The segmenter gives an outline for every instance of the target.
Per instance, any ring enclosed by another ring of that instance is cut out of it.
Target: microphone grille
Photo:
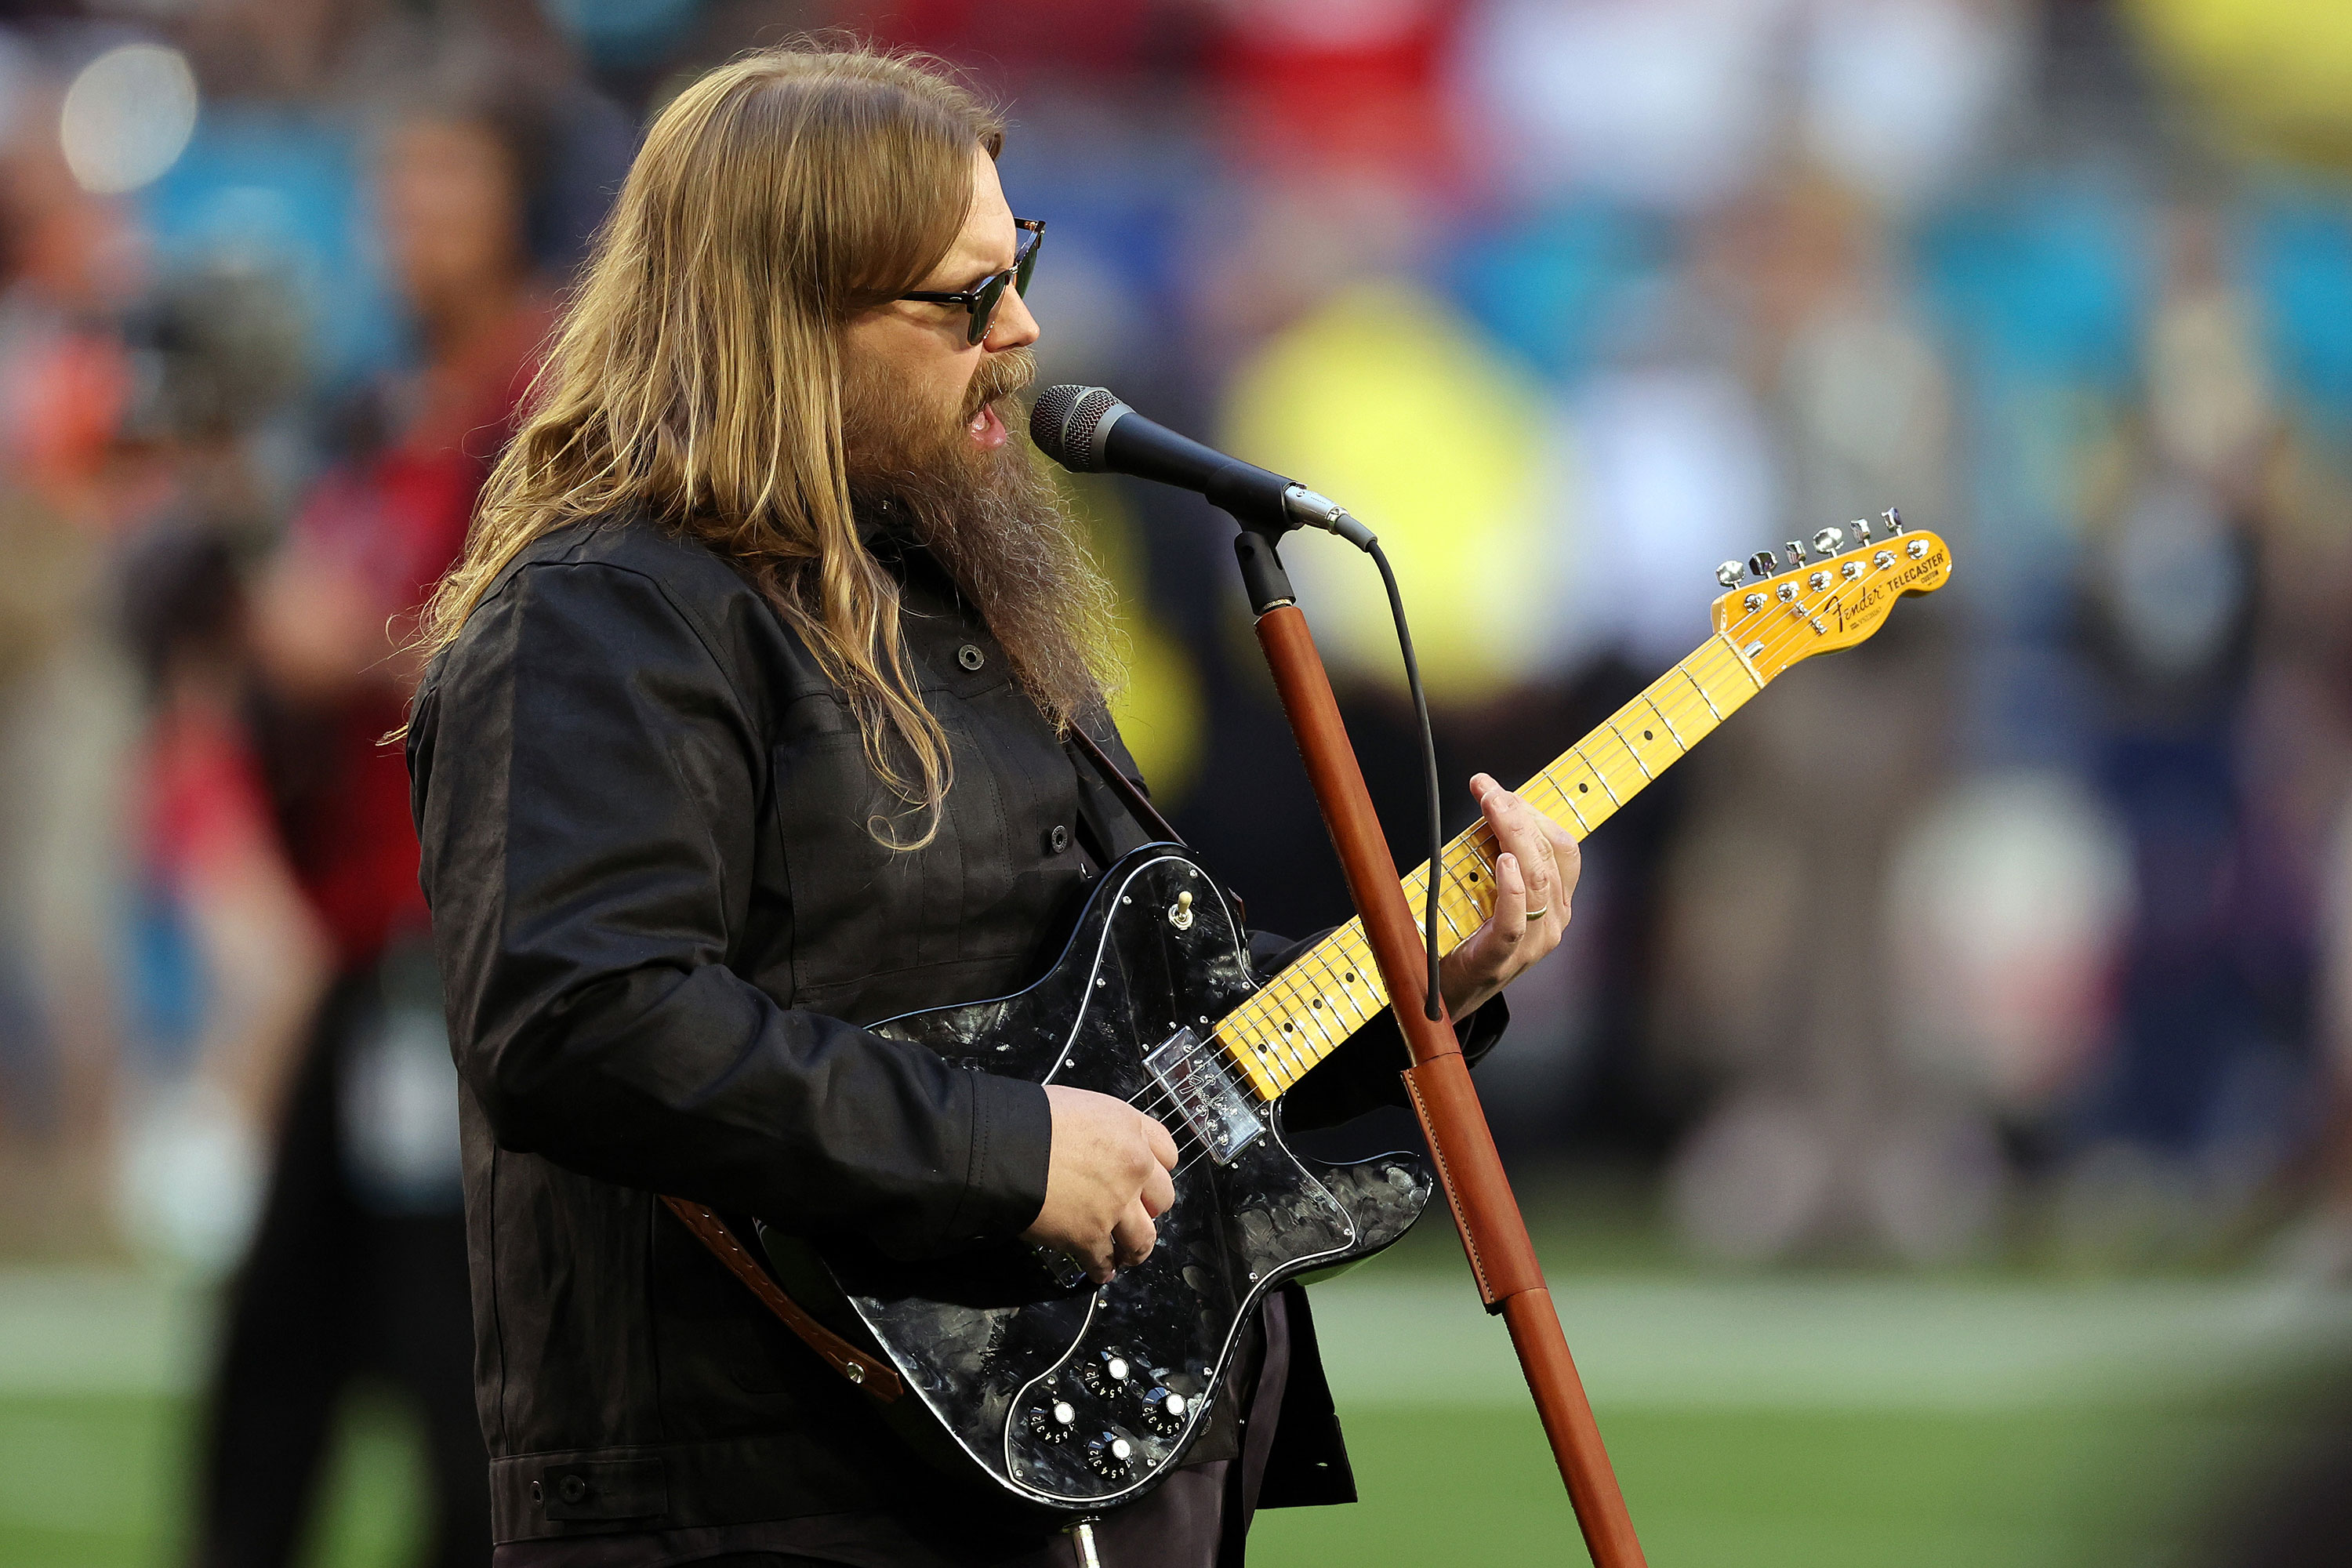
[[[1100,439],[1103,427],[1114,411],[1123,411],[1127,406],[1105,387],[1059,384],[1047,388],[1034,402],[1030,426],[1032,440],[1040,450],[1061,466],[1076,472],[1100,472],[1104,468]]]

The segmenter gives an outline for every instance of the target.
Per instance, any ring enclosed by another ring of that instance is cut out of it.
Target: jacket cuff
[[[1474,1067],[1498,1044],[1509,1024],[1509,1011],[1504,994],[1498,993],[1465,1019],[1455,1021],[1457,1035],[1467,1065]]]
[[[1051,1103],[1043,1087],[1023,1079],[971,1072],[972,1098],[966,1192],[946,1240],[951,1247],[965,1240],[1015,1237],[1036,1220],[1045,1198],[1052,1131]]]

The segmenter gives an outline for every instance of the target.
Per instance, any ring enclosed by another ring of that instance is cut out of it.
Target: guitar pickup
[[[1189,1027],[1180,1027],[1170,1038],[1144,1057],[1144,1065],[1171,1100],[1213,1163],[1223,1164],[1258,1138],[1265,1128],[1223,1059],[1222,1052],[1199,1039]]]

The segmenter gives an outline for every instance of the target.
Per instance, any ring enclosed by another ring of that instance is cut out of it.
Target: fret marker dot
[[[1589,784],[1580,782],[1578,786],[1580,794],[1589,794]]]
[[[1348,972],[1345,977],[1346,982],[1349,984],[1355,983],[1357,977],[1354,972]]]
[[[1479,873],[1475,871],[1468,872],[1468,881],[1475,882],[1479,879]]]
[[[1323,999],[1318,996],[1312,999],[1310,1005],[1314,1008],[1318,1009],[1323,1006]]]
[[[1644,730],[1643,733],[1644,741],[1649,741],[1654,738],[1652,731]]]

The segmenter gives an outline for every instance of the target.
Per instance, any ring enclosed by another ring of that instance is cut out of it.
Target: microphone
[[[1037,447],[1059,465],[1077,473],[1118,472],[1201,493],[1228,511],[1278,512],[1286,527],[1307,525],[1325,529],[1369,551],[1375,535],[1334,501],[1286,478],[1241,461],[1145,418],[1105,388],[1056,384],[1041,393],[1033,409],[1029,433]]]
[[[1419,724],[1432,867],[1444,864],[1437,764],[1426,699],[1396,576],[1372,531],[1329,499],[1276,474],[1236,459],[1145,418],[1105,388],[1056,384],[1039,395],[1029,423],[1032,440],[1049,458],[1076,473],[1118,472],[1198,492],[1244,524],[1235,546],[1254,611],[1259,615],[1295,602],[1274,546],[1273,535],[1302,524],[1325,528],[1372,557],[1381,574]],[[1441,1017],[1438,878],[1429,879],[1423,918],[1427,963],[1426,1016],[1433,1020]]]

